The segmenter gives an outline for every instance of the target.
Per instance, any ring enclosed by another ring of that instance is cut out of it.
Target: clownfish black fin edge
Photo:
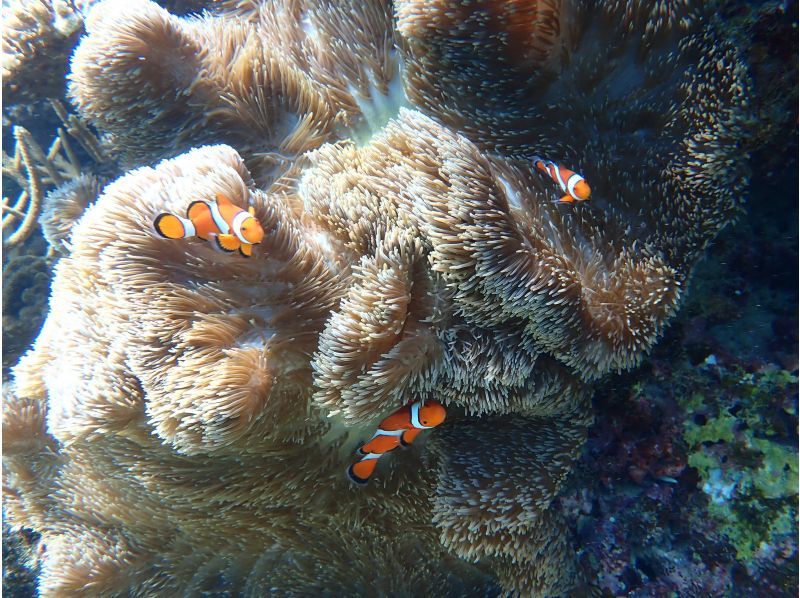
[[[369,479],[362,479],[356,475],[353,469],[353,465],[351,465],[346,469],[347,476],[350,481],[360,486],[364,486],[368,483]]]
[[[199,200],[194,200],[187,208],[186,213],[186,217],[191,220],[194,218],[192,213],[195,207],[199,207],[208,208],[206,202]]]
[[[220,240],[220,235],[218,234],[213,234],[214,243],[218,249],[226,253],[233,253],[237,250],[235,249],[231,249],[225,248],[222,244]]]
[[[161,213],[153,220],[153,227],[156,233],[162,237],[167,239],[174,240],[185,238],[185,228],[180,218],[170,213]],[[163,219],[171,219],[173,222],[173,226],[180,227],[181,233],[173,236],[166,233],[162,224]]]
[[[157,216],[153,222],[154,229],[158,234],[164,238],[170,238],[162,232],[160,225],[161,220],[166,217],[171,215],[167,213],[162,213]]]

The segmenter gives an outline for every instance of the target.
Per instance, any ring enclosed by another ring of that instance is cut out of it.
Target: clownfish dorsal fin
[[[223,205],[227,204],[229,205],[233,205],[231,201],[224,194],[220,193],[216,193],[216,200],[218,204]]]
[[[187,209],[187,218],[193,221],[197,220],[203,212],[209,209],[207,205],[204,201],[200,200],[196,200],[189,205]]]
[[[255,217],[255,210],[253,206],[249,206],[247,211],[251,216]]]

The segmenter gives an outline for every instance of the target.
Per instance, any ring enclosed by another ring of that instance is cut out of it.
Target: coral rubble
[[[468,13],[461,2],[314,2],[301,0],[225,3],[220,11],[183,19],[146,0],[106,0],[92,10],[71,65],[70,94],[81,115],[104,133],[105,148],[133,169],[107,186],[87,210],[80,194],[49,196],[47,230],[64,254],[56,265],[50,313],[35,345],[15,369],[13,391],[4,398],[5,505],[13,524],[40,532],[45,551],[40,582],[42,594],[159,594],[179,589],[333,594],[485,592],[555,595],[591,591],[556,503],[592,422],[591,382],[638,363],[662,333],[704,248],[738,212],[746,176],[748,81],[743,63],[698,2],[679,2],[667,19],[632,2],[491,2]],[[191,201],[218,193],[254,210],[267,234],[251,260],[215,252],[206,244],[160,238],[151,226],[158,212],[184,213]],[[413,399],[444,402],[452,416],[420,445],[390,461],[364,490],[349,486],[343,473],[355,445],[385,414]],[[529,158],[538,152],[582,169],[594,191],[590,205],[566,209],[552,203],[552,185],[532,170]],[[99,190],[94,179],[80,179],[76,187]]]

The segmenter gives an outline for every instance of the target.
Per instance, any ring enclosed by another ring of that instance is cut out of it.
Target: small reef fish
[[[210,241],[217,249],[227,252],[239,251],[244,257],[252,256],[252,246],[263,241],[264,230],[256,218],[253,206],[246,211],[232,203],[227,197],[218,193],[214,201],[200,200],[192,202],[187,209],[187,217],[183,217],[167,213],[161,213],[154,220],[154,228],[161,236],[171,239],[187,238],[196,236],[204,240]]]
[[[395,449],[399,446],[408,447],[421,431],[438,426],[446,419],[446,409],[439,402],[431,401],[421,402],[419,401],[402,407],[384,419],[371,439],[356,451],[363,458],[347,469],[348,478],[353,482],[360,485],[366,484],[376,468],[378,459],[383,455]]]
[[[556,182],[561,190],[565,195],[554,202],[558,203],[567,203],[580,202],[588,200],[592,190],[581,175],[561,165],[535,156],[533,159],[533,165],[549,176]]]

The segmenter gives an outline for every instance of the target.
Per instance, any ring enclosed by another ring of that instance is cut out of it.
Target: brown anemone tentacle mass
[[[50,313],[38,339],[16,368],[4,402],[4,509],[15,526],[35,529],[45,545],[40,588],[44,597],[71,594],[136,595],[213,592],[360,595],[574,595],[588,591],[556,499],[577,456],[592,418],[591,383],[607,373],[635,366],[655,343],[682,300],[692,268],[713,236],[741,209],[748,116],[748,75],[732,44],[722,38],[699,1],[687,0],[593,2],[586,0],[336,2],[304,0],[225,1],[199,17],[177,17],[148,0],[105,0],[92,10],[72,63],[70,93],[80,113],[103,133],[105,146],[136,168],[108,185],[78,219],[75,199],[49,198],[49,235],[67,241],[54,273]],[[164,239],[152,227],[158,213],[185,216],[188,205],[219,193],[244,209],[252,206],[266,234],[251,256],[221,253],[201,239]],[[437,400],[449,410],[444,424],[381,461],[370,485],[356,489],[344,476],[356,449],[394,409],[415,400]],[[557,205],[562,189],[532,166],[536,155],[583,174],[593,191],[580,205]]]

